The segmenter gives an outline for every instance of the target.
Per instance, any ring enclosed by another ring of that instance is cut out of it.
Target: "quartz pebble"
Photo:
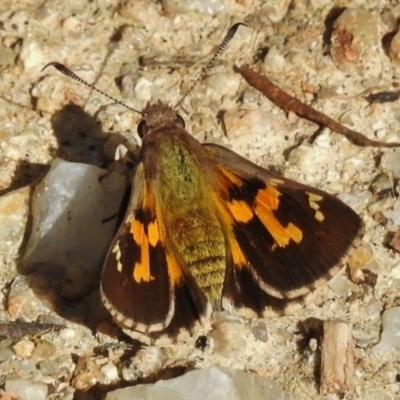
[[[62,290],[64,295],[70,294],[70,298],[75,298],[86,289],[91,287],[91,277],[98,272],[115,230],[116,218],[103,222],[117,213],[122,196],[125,190],[125,180],[121,175],[111,174],[99,182],[99,177],[105,174],[105,170],[85,164],[67,162],[60,160],[56,160],[47,176],[36,188],[32,201],[33,225],[23,263],[30,270],[40,264],[43,269],[48,269],[48,274],[56,275],[57,271],[53,266],[58,266],[58,272],[61,277],[66,275],[65,286]],[[70,283],[72,278],[71,273],[72,269],[76,274],[72,286]]]
[[[385,217],[386,218],[390,220],[390,222],[387,227],[387,228],[392,231],[396,231],[399,229],[400,225],[400,200],[397,199],[391,206],[391,209],[387,210],[382,210],[382,213]]]
[[[185,0],[163,0],[161,1],[164,11],[171,13],[182,14],[187,13],[198,12],[211,15],[214,15],[222,11],[225,7],[223,1],[219,0],[193,0],[189,1]]]
[[[45,64],[45,57],[38,43],[34,42],[35,41],[24,40],[24,42],[20,53],[19,58],[23,65],[25,69],[31,69],[41,67]]]
[[[37,340],[36,347],[33,352],[33,356],[38,359],[49,359],[50,357],[54,356],[56,352],[56,348],[54,344],[54,343],[51,342],[42,338]]]
[[[352,292],[355,286],[352,282],[350,282],[347,278],[340,274],[338,274],[332,278],[329,282],[328,285],[334,292],[336,296],[343,297],[349,297]]]
[[[263,342],[267,342],[269,337],[268,336],[268,331],[266,322],[262,320],[256,319],[255,319],[251,321],[250,326],[250,330],[256,339],[257,339]]]
[[[116,366],[110,363],[107,364],[100,368],[100,370],[109,382],[112,382],[117,380],[119,376],[118,373]]]
[[[384,172],[391,174],[393,177],[398,178],[400,177],[400,152],[396,151],[392,152],[388,151],[382,155],[379,168]]]
[[[219,354],[223,355],[225,357],[229,357],[237,353],[238,349],[242,349],[245,345],[245,325],[239,320],[223,319],[224,318],[214,324],[214,329],[209,335],[214,341],[214,351]]]
[[[382,316],[382,331],[380,340],[378,344],[373,347],[373,352],[378,356],[391,356],[397,359],[400,357],[400,337],[399,333],[400,329],[400,307],[395,307],[386,310]]]
[[[8,393],[13,396],[20,400],[46,400],[48,393],[48,389],[47,385],[40,383],[34,382],[28,379],[8,379],[5,383],[5,388]]]
[[[13,346],[13,349],[16,355],[17,356],[21,358],[27,358],[31,356],[35,347],[34,343],[32,341],[26,340],[22,340],[18,342]]]
[[[294,398],[287,393],[283,391],[279,384],[271,379],[247,372],[221,367],[212,367],[209,368],[191,371],[180,377],[174,379],[163,381],[159,381],[153,385],[149,384],[120,389],[108,393],[105,400],[129,400],[133,399],[150,400],[156,399],[169,400],[184,400],[188,399],[195,400],[215,399],[222,400],[289,400]]]

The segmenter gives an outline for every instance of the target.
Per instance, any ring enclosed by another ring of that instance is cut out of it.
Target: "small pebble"
[[[250,323],[250,330],[256,339],[266,343],[267,342],[269,338],[267,326],[266,322],[262,320],[257,319],[253,319]]]
[[[245,326],[242,322],[234,320],[223,320],[214,324],[214,329],[209,335],[214,341],[214,348],[215,352],[220,354],[226,357],[232,357],[235,353],[238,348],[243,348],[244,344],[244,340]]]
[[[396,264],[390,271],[390,277],[396,280],[399,280],[400,278],[400,264]]]
[[[193,0],[189,1],[185,0],[162,0],[161,2],[163,10],[169,13],[180,14],[184,14],[189,13],[198,12],[211,15],[214,15],[222,11],[225,7],[224,2],[220,0]]]
[[[38,43],[28,40],[24,40],[19,57],[19,58],[23,65],[25,69],[32,69],[42,67],[46,63],[45,56],[42,51]]]
[[[101,368],[100,370],[109,382],[111,382],[115,381],[119,378],[118,371],[115,365],[111,364],[112,363],[108,363],[102,367]]]
[[[34,343],[28,340],[22,340],[18,342],[13,346],[13,349],[16,355],[21,358],[27,358],[31,356],[35,347]]]
[[[264,63],[271,71],[276,72],[282,71],[285,67],[286,63],[285,59],[281,53],[275,48],[277,47],[272,47],[268,52],[265,58],[264,59]]]
[[[399,178],[400,176],[400,152],[398,151],[387,151],[382,155],[379,167],[382,171],[390,174],[395,178]]]
[[[354,284],[347,279],[347,278],[342,275],[337,275],[331,279],[328,284],[329,287],[334,291],[337,296],[342,297],[348,297],[352,292],[352,291]]]
[[[378,356],[391,356],[397,359],[400,357],[400,334],[399,336],[400,328],[400,307],[396,307],[385,310],[382,316],[382,331],[380,340],[378,344],[372,348],[374,353]]]
[[[380,173],[374,180],[371,185],[371,188],[374,194],[379,194],[390,190],[393,189],[393,182],[386,173]]]
[[[44,339],[39,339],[37,342],[36,347],[33,352],[33,356],[38,359],[49,359],[50,357],[54,356],[56,352],[56,348],[54,344],[54,343]]]
[[[48,393],[48,389],[47,385],[41,383],[37,383],[32,381],[28,379],[8,379],[5,383],[5,390],[11,395],[15,397],[19,400],[46,400]]]

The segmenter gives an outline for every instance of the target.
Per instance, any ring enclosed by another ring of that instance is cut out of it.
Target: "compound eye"
[[[178,114],[177,115],[177,119],[179,124],[184,128],[185,128],[185,122],[183,118]]]
[[[149,130],[149,128],[145,120],[141,120],[138,125],[137,130],[139,137],[142,139],[146,136]]]

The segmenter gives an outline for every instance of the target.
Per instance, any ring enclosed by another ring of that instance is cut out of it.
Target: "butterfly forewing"
[[[136,169],[133,190],[130,203],[125,217],[110,247],[102,273],[101,288],[104,303],[116,320],[124,326],[144,332],[158,331],[168,326],[174,311],[174,306],[171,280],[168,274],[166,250],[161,244],[159,225],[155,211],[151,193],[148,189],[144,177],[143,165],[139,164]]]

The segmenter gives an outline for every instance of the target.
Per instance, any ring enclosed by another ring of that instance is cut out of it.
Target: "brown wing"
[[[293,299],[306,294],[338,272],[340,261],[347,251],[359,231],[361,223],[359,216],[348,206],[335,197],[322,191],[273,174],[259,167],[228,149],[215,145],[203,145],[216,164],[220,177],[219,193],[221,217],[225,226],[232,226],[226,230],[227,252],[227,269],[223,295],[223,307],[228,308],[248,308],[259,314],[274,300],[279,305],[278,299]]]
[[[139,164],[136,171],[133,190],[129,206],[123,222],[112,243],[104,264],[101,281],[101,290],[103,302],[118,323],[127,328],[151,335],[152,332],[163,333],[167,332],[175,336],[180,329],[189,329],[209,311],[205,297],[191,276],[169,247],[162,218],[162,210],[158,209],[152,194],[145,181],[143,165]]]

